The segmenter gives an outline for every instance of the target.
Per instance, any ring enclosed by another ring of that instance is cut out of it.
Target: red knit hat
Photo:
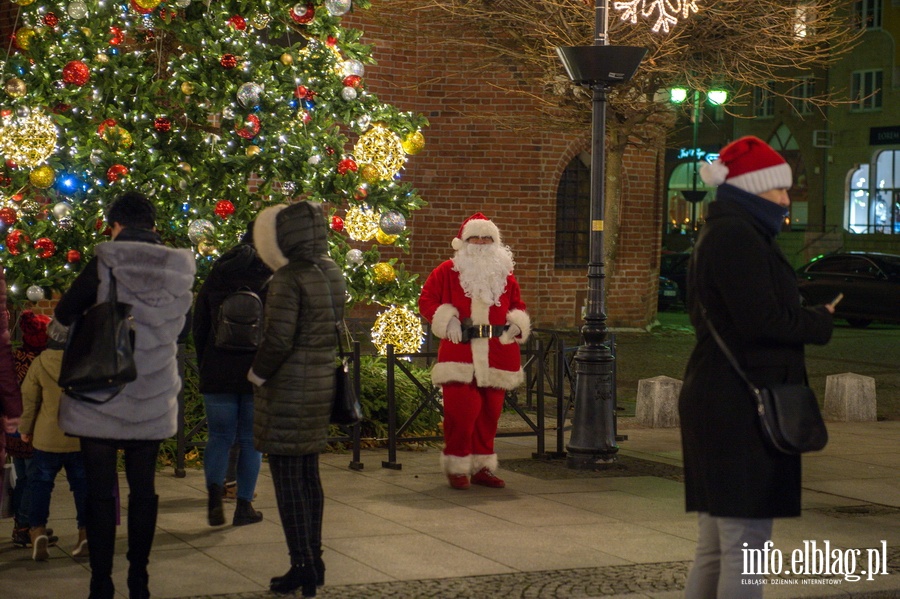
[[[32,348],[39,349],[46,347],[47,343],[47,326],[51,319],[45,315],[36,314],[28,309],[22,312],[19,321],[19,327],[22,332],[22,338],[23,344]]]
[[[789,189],[793,182],[791,169],[782,156],[761,139],[753,136],[745,136],[727,145],[721,150],[718,159],[701,167],[700,175],[705,184],[717,186],[726,183],[754,194],[759,194],[775,189]]]
[[[479,211],[466,219],[462,224],[459,230],[457,237],[452,240],[451,244],[454,249],[459,250],[463,245],[464,241],[470,237],[474,237],[491,236],[495,243],[500,243],[500,234],[498,229],[495,224]]]

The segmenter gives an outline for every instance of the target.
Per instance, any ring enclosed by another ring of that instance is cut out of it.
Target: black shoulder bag
[[[760,388],[753,384],[738,363],[713,325],[704,307],[701,304],[700,308],[711,334],[733,368],[751,391],[757,406],[757,412],[764,437],[773,448],[785,454],[794,455],[823,449],[828,442],[828,434],[814,393],[807,385],[793,384],[778,384]]]
[[[58,383],[67,395],[78,400],[94,403],[104,403],[115,397],[127,383],[133,382],[137,377],[134,355],[135,333],[131,313],[132,305],[117,301],[116,280],[110,268],[109,292],[106,300],[87,309],[70,327],[64,351]]]

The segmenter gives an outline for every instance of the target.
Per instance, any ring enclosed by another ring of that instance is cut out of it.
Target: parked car
[[[835,308],[835,316],[846,320],[853,327],[865,327],[875,320],[900,324],[900,256],[890,254],[852,251],[819,256],[797,270],[802,300],[809,305],[817,305],[831,302],[840,292],[844,297]]]
[[[661,276],[659,278],[658,301],[657,311],[664,311],[671,307],[678,299],[679,291],[678,285],[673,281],[665,277]]]
[[[664,277],[676,283],[678,287],[678,299],[683,302],[686,300],[687,276],[687,271],[688,263],[691,253],[689,252],[679,252],[662,254],[660,264],[660,276]]]

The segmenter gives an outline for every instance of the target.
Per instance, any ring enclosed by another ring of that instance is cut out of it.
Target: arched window
[[[849,187],[848,206],[845,225],[848,230],[854,233],[868,233],[869,181],[869,164],[860,165],[850,176]]]
[[[685,234],[697,230],[706,212],[706,207],[715,197],[715,188],[707,186],[699,176],[699,169],[702,165],[703,161],[679,163],[673,170],[668,181],[668,199],[666,232]],[[697,194],[693,193],[696,188]]]
[[[561,175],[557,189],[556,220],[555,267],[562,268],[585,267],[589,261],[590,186],[590,153],[582,152],[571,160]]]

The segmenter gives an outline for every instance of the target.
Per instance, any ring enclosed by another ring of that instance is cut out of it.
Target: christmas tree
[[[419,283],[394,260],[382,261],[378,245],[407,246],[406,218],[424,202],[400,176],[407,156],[423,149],[425,119],[381,102],[366,88],[365,65],[372,63],[372,48],[361,42],[362,31],[341,26],[341,14],[369,7],[369,0],[252,1],[130,0],[20,0],[14,39],[2,67],[4,93],[0,92],[0,150],[6,162],[0,176],[0,251],[13,303],[33,301],[65,289],[91,255],[93,246],[109,238],[103,216],[105,207],[125,190],[141,190],[157,204],[159,232],[166,244],[195,249],[200,281],[216,257],[234,244],[258,211],[266,205],[301,199],[328,203],[331,211],[331,254],[346,272],[351,301],[410,307],[418,295]]]

